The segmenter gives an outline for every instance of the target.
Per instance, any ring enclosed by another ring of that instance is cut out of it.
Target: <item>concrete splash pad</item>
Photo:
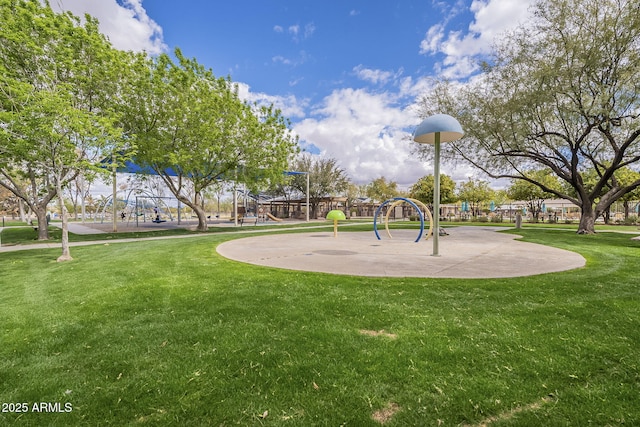
[[[379,233],[383,240],[377,240],[373,232],[339,232],[336,239],[331,232],[319,232],[258,236],[236,239],[219,245],[217,251],[224,257],[247,263],[286,269],[348,275],[383,277],[483,278],[499,278],[524,276],[563,271],[583,267],[587,261],[577,253],[547,246],[514,240],[519,236],[496,232],[500,228],[480,227],[458,227],[447,229],[449,235],[440,237],[439,250],[440,256],[432,257],[432,239],[415,242],[418,230],[392,230],[392,239],[383,230]]]

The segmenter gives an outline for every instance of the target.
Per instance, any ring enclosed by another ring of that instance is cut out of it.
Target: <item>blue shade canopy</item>
[[[418,126],[413,135],[413,141],[420,143],[435,144],[435,134],[439,132],[440,134],[440,142],[451,142],[460,139],[464,134],[461,126],[457,120],[451,116],[444,114],[437,114],[424,119]]]

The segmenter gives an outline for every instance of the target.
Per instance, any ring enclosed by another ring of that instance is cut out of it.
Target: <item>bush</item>
[[[634,215],[630,215],[629,217],[624,220],[624,224],[627,225],[635,225],[637,222],[638,224],[638,216]]]
[[[483,223],[489,222],[489,218],[485,216],[482,216],[477,218],[477,221]]]
[[[491,217],[491,222],[494,223],[502,223],[503,221],[503,217],[501,216],[495,216]]]

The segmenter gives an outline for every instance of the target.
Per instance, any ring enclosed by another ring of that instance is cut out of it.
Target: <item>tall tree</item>
[[[385,177],[384,176],[374,179],[367,187],[366,192],[367,197],[371,199],[376,202],[384,202],[384,201],[399,195],[398,187],[396,182],[392,181],[387,181]]]
[[[532,216],[536,221],[542,211],[544,200],[555,196],[553,193],[546,191],[529,181],[521,180],[513,180],[510,186],[507,190],[508,197],[512,200],[526,202],[527,207],[531,213]],[[560,185],[556,176],[549,174],[542,170],[528,172],[526,176],[530,176],[532,180],[543,183],[545,187],[549,188],[560,189]]]
[[[348,178],[344,170],[338,166],[336,159],[315,157],[309,154],[304,154],[294,161],[292,167],[294,171],[309,172],[309,198],[311,218],[317,218],[317,208],[324,198],[337,196],[343,193],[347,189],[349,182]],[[293,175],[290,185],[294,188],[301,194],[306,194],[306,176],[302,175]]]
[[[457,193],[457,198],[462,201],[467,202],[474,217],[478,215],[483,206],[485,206],[492,200],[494,192],[489,186],[488,181],[478,180],[474,180],[470,178],[458,186]]]
[[[446,83],[441,84],[425,98],[424,113],[447,112],[458,118],[465,131],[464,139],[442,147],[467,160],[493,177],[525,180],[558,197],[568,199],[582,209],[578,233],[593,233],[595,221],[616,200],[640,186],[640,179],[628,183],[614,182],[613,178],[617,170],[638,165],[640,157],[640,3],[634,0],[539,0],[534,7],[534,18],[519,30],[503,36],[491,62],[485,65],[482,75],[457,89]],[[545,183],[527,175],[530,169],[541,169],[565,182],[572,192],[547,187]],[[590,169],[595,170],[598,178],[593,186],[585,185],[584,173]]]
[[[289,123],[274,106],[252,105],[240,99],[236,88],[230,80],[216,77],[195,60],[184,57],[179,50],[175,50],[177,64],[166,54],[156,58],[138,57],[135,78],[122,106],[128,132],[134,135],[137,146],[136,161],[153,173],[159,175],[176,198],[189,207],[198,215],[198,231],[207,231],[207,216],[201,200],[204,190],[219,179],[233,180],[255,186],[257,182],[282,179],[289,158],[297,149],[297,140],[289,130]]]
[[[59,198],[61,214],[65,212],[61,190],[82,171],[94,165],[103,150],[111,150],[120,140],[120,131],[114,124],[117,118],[108,104],[122,68],[118,62],[119,56],[103,35],[99,34],[97,21],[89,16],[85,17],[83,26],[78,18],[69,13],[55,14],[47,3],[43,4],[38,0],[0,0],[0,145],[2,152],[0,158],[0,184],[24,200],[38,218],[38,239],[48,239],[46,212],[47,206],[54,197]],[[62,256],[58,260],[70,259],[66,218],[63,214]]]
[[[410,196],[423,202],[429,205],[433,205],[434,187],[434,175],[428,175],[419,179],[410,189]],[[451,203],[457,200],[455,189],[456,189],[456,184],[450,176],[441,173],[440,178],[440,201],[443,203]]]
[[[629,217],[631,205],[631,202],[636,202],[637,204],[640,199],[640,187],[637,187],[635,190],[626,194],[619,199],[623,204],[623,211],[624,218],[626,221]],[[634,171],[629,168],[625,168],[617,171],[615,178],[618,181],[623,185],[627,185],[628,183],[633,182],[640,179],[640,172]]]

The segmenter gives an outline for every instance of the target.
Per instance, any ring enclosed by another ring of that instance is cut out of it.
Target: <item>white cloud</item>
[[[429,29],[420,45],[420,54],[431,54],[440,53],[445,55],[445,59],[435,68],[442,76],[450,78],[462,78],[467,77],[477,70],[475,56],[489,53],[496,38],[506,31],[514,28],[518,25],[526,22],[529,15],[529,8],[535,0],[473,0],[470,9],[475,18],[470,24],[467,32],[453,31],[446,33],[444,25],[436,25]]]
[[[377,70],[365,68],[363,65],[359,65],[353,68],[353,72],[362,80],[370,82],[374,84],[384,84],[388,82],[395,77],[394,73],[390,71]]]
[[[279,63],[290,66],[296,67],[306,63],[313,59],[306,51],[302,50],[298,52],[298,57],[287,57],[280,55],[273,56],[271,59],[273,63]]]
[[[315,33],[316,29],[315,23],[311,22],[306,24],[302,27],[298,24],[291,25],[287,28],[286,32],[290,35],[293,41],[297,43],[304,40],[309,38]],[[280,25],[274,25],[273,30],[277,33],[285,33],[284,27]]]
[[[302,140],[319,148],[323,156],[335,158],[355,183],[361,184],[368,183],[382,175],[402,186],[411,185],[419,178],[429,173],[429,166],[411,154],[410,132],[419,120],[416,115],[398,106],[394,97],[387,94],[374,94],[362,89],[340,89],[331,93],[313,113],[315,117],[305,119],[295,124],[294,129]]]
[[[294,95],[280,96],[275,96],[257,92],[252,92],[250,86],[245,83],[237,83],[238,89],[238,94],[241,99],[251,102],[257,102],[258,104],[269,105],[273,104],[276,108],[280,109],[284,117],[291,118],[300,118],[305,117],[305,110],[308,105],[307,100],[298,100]]]
[[[433,26],[428,30],[426,35],[420,44],[420,53],[422,54],[433,53],[437,52],[442,40],[444,37],[444,27],[441,23]]]
[[[288,28],[289,33],[295,37],[299,34],[300,30],[300,26],[296,24],[297,25],[293,25]]]
[[[145,51],[151,54],[158,54],[168,49],[163,40],[162,28],[148,16],[142,5],[142,0],[124,0],[122,6],[115,0],[88,1],[84,0],[56,0],[51,2],[52,8],[58,11],[62,10],[69,11],[78,16],[90,15],[98,19],[100,23],[100,31],[108,37],[114,47],[122,50]]]
[[[311,37],[315,32],[316,28],[314,24],[313,23],[309,23],[305,25],[304,32],[304,38],[306,39]]]

